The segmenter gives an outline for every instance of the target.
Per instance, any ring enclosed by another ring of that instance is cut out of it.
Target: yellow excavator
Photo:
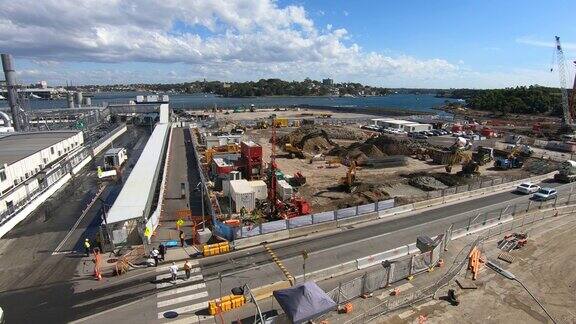
[[[356,162],[353,160],[350,164],[345,177],[340,178],[340,185],[344,187],[344,189],[348,192],[354,192],[357,187],[359,183],[356,180]]]
[[[305,158],[305,155],[303,151],[297,147],[289,143],[286,143],[283,148],[283,150],[287,153],[288,153],[290,159],[298,158],[302,159]]]

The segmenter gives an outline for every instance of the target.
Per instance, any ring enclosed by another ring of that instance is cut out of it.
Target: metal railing
[[[68,158],[65,161],[61,162],[59,166],[50,170],[46,175],[42,181],[38,182],[38,187],[27,193],[27,195],[19,200],[13,201],[13,205],[8,209],[0,213],[0,225],[4,224],[25,207],[26,205],[51,188],[53,184],[57,182],[73,170],[73,168],[79,164],[85,159],[90,156],[90,152],[86,147]],[[19,185],[25,185],[24,183]]]

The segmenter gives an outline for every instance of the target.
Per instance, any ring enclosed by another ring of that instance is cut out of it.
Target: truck
[[[567,183],[572,182],[576,180],[576,161],[571,160],[567,160],[563,162],[562,162],[559,167],[558,172],[554,177],[555,180],[560,182]]]
[[[502,158],[500,157],[495,160],[494,165],[495,168],[504,170],[516,168],[521,168],[523,165],[523,161],[516,157],[514,157]]]

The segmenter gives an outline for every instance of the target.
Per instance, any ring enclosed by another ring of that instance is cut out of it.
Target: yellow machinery
[[[220,146],[216,146],[208,149],[204,152],[205,160],[206,163],[210,163],[216,153],[239,153],[240,151],[240,146],[236,144],[232,143],[233,144],[229,144]]]
[[[356,179],[356,162],[352,161],[350,164],[345,177],[340,178],[340,184],[343,185],[348,192],[353,192],[356,186],[357,186]]]
[[[445,167],[447,173],[451,173],[454,165],[458,164],[462,164],[462,169],[461,173],[466,175],[479,174],[479,167],[477,162],[473,161],[472,156],[472,152],[465,150],[456,150],[450,157],[448,163]]]
[[[268,123],[265,121],[258,121],[256,125],[256,129],[267,129],[268,127]]]
[[[286,118],[277,118],[273,120],[273,125],[276,127],[288,127],[288,119]]]
[[[304,153],[302,150],[295,146],[289,143],[286,143],[283,148],[284,151],[288,153],[290,158],[292,159],[296,157],[301,158],[305,158]]]
[[[334,157],[336,158],[332,158],[326,161],[326,168],[337,168],[341,163],[341,159],[338,157]]]

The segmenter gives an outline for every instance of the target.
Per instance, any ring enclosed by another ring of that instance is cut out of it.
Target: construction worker
[[[186,279],[186,280],[190,279],[192,266],[191,265],[191,264],[187,259],[183,267],[185,271]]]
[[[90,249],[91,245],[89,239],[87,238],[85,238],[84,244],[85,252],[86,256],[89,256],[90,254]]]
[[[185,241],[185,235],[183,231],[180,231],[179,237],[180,239],[181,247],[184,247]]]

